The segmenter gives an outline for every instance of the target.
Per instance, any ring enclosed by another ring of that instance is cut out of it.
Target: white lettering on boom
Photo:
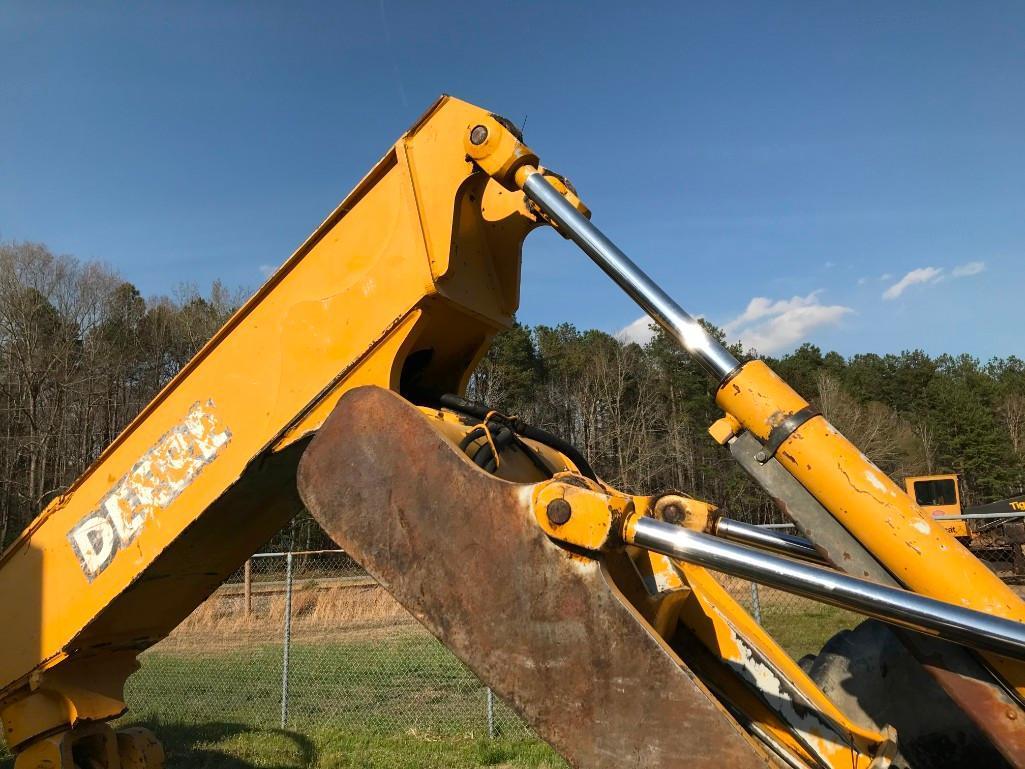
[[[151,517],[171,504],[208,463],[213,461],[231,438],[231,432],[216,414],[213,401],[209,400],[204,404],[197,402],[191,407],[182,423],[165,433],[114,486],[94,510],[78,522],[68,534],[68,539],[86,577],[90,582],[110,564],[118,552],[134,540]]]

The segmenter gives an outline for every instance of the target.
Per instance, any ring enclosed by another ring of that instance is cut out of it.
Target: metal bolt
[[[473,145],[481,145],[487,140],[489,133],[487,127],[483,125],[477,125],[470,131],[470,140]]]
[[[1018,716],[1018,711],[1012,707],[1008,707],[1006,711],[1006,715],[1009,720],[1016,720]]]
[[[562,525],[569,521],[572,513],[571,506],[565,499],[559,498],[549,502],[546,509],[546,514],[551,525],[558,526]]]
[[[674,524],[678,524],[683,521],[685,514],[681,507],[676,504],[669,504],[662,511],[663,520],[668,523]]]

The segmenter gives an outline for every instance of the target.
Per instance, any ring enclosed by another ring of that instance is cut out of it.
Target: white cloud
[[[754,297],[741,315],[725,324],[724,329],[729,337],[757,350],[762,353],[771,354],[789,347],[807,338],[809,332],[818,327],[836,324],[846,315],[854,311],[849,307],[838,305],[823,305],[819,300],[819,290],[802,297],[796,296],[786,300],[773,300],[763,297]]]
[[[965,264],[954,267],[951,271],[951,275],[956,278],[974,276],[986,270],[986,264],[982,261],[973,261]]]
[[[898,281],[887,288],[881,296],[886,300],[893,300],[898,298],[910,287],[917,284],[926,284],[937,283],[948,277],[955,278],[962,278],[977,275],[986,270],[986,264],[982,261],[972,261],[952,268],[947,274],[942,267],[927,267],[917,268],[907,273]],[[893,276],[882,276],[888,278]]]
[[[633,342],[643,346],[650,342],[654,338],[655,332],[652,327],[655,323],[649,316],[643,315],[619,331],[614,335],[617,340],[624,343],[629,343]]]
[[[898,281],[890,286],[883,292],[882,297],[885,300],[894,300],[901,296],[907,288],[913,285],[920,284],[926,284],[936,282],[942,279],[943,268],[929,267],[917,268],[907,273]]]
[[[276,265],[263,264],[258,267],[259,271],[264,278],[267,278],[274,273],[277,268]]]

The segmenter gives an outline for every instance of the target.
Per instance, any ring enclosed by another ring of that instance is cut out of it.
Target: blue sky
[[[257,286],[267,266],[281,263],[436,95],[446,91],[526,123],[526,138],[547,164],[569,176],[594,212],[594,220],[689,309],[768,351],[784,351],[806,339],[845,353],[913,348],[990,355],[1024,354],[1021,315],[1025,254],[1025,5],[1019,3],[665,3],[430,3],[371,0],[347,3],[233,3],[101,4],[8,3],[0,13],[0,240],[41,240],[57,251],[107,261],[146,294],[169,293],[182,282]],[[521,320],[619,330],[636,321],[638,310],[567,242],[546,230],[527,239]]]

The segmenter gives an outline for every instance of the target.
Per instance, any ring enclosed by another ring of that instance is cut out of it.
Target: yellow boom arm
[[[297,512],[294,470],[304,445],[345,390],[365,383],[390,388],[420,403],[459,390],[494,333],[510,324],[518,302],[521,243],[538,221],[522,199],[476,169],[462,148],[467,128],[488,118],[486,111],[444,96],[410,129],[271,279],[246,303],[65,494],[46,508],[0,559],[0,625],[7,629],[0,660],[0,699],[8,744],[13,747],[79,721],[108,719],[123,712],[122,687],[138,652],[165,636],[253,552]]]

